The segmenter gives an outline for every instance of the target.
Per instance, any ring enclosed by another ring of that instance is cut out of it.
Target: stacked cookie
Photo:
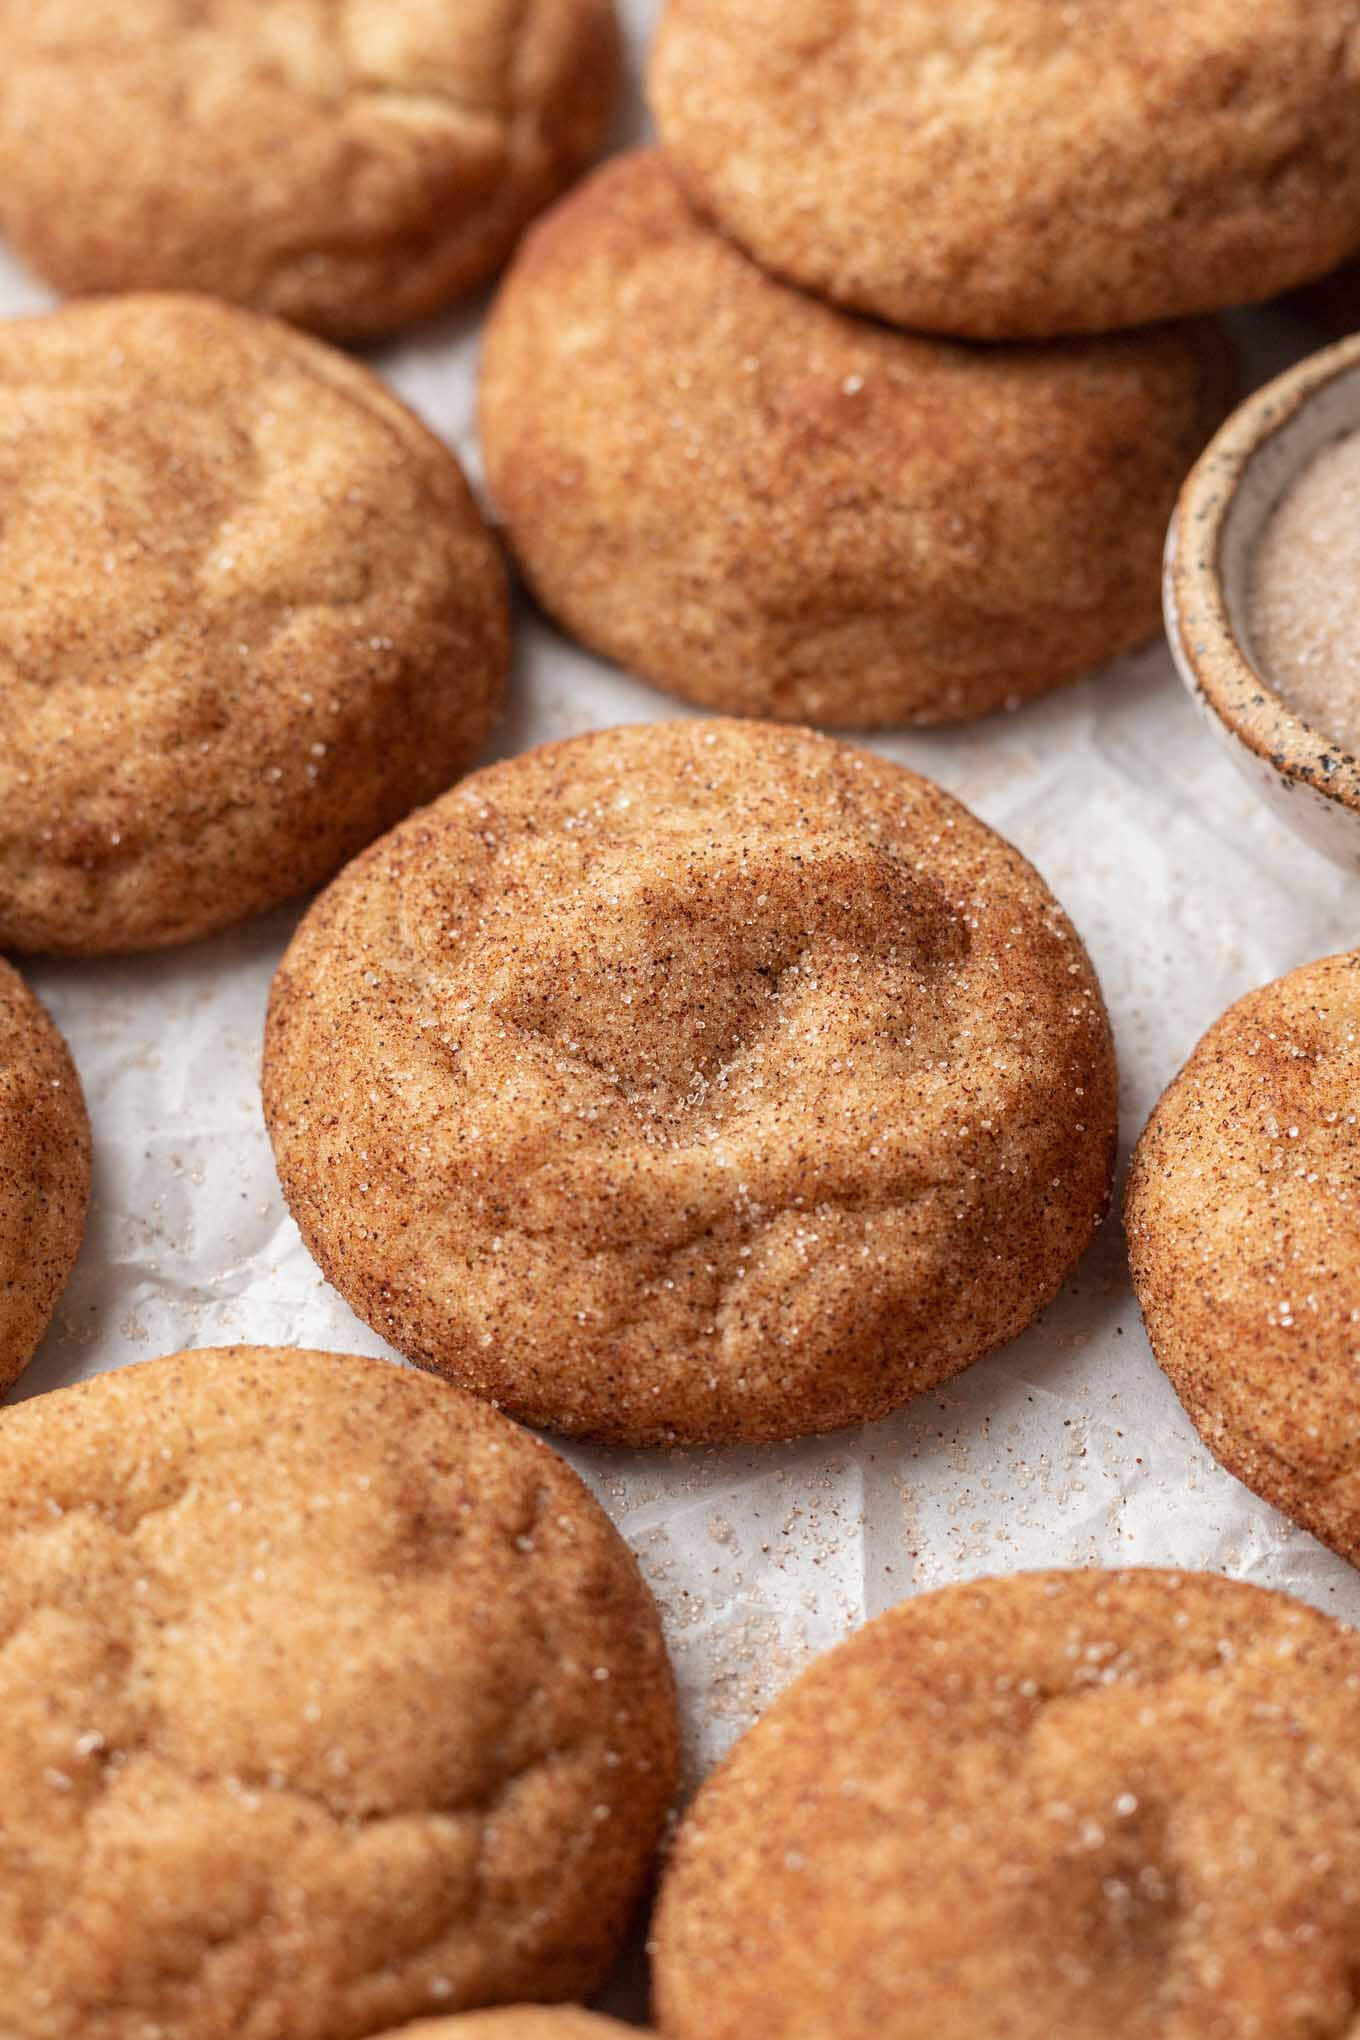
[[[1174,8],[1134,0],[1057,12],[1043,0],[985,0],[965,8],[922,0],[865,0],[830,6],[800,0],[667,0],[651,68],[651,98],[673,166],[697,201],[769,268],[854,309],[903,326],[994,341],[1104,332],[1266,298],[1323,273],[1360,244],[1360,63],[1351,11],[1324,0],[1267,0],[1248,11],[1227,0]]]
[[[956,8],[878,0],[851,8],[723,0],[671,0],[653,49],[650,92],[665,149],[611,164],[531,235],[497,304],[487,337],[480,417],[489,481],[525,575],[546,610],[586,643],[683,697],[720,709],[857,727],[954,721],[1031,699],[1157,634],[1161,543],[1179,482],[1224,408],[1231,379],[1225,344],[1214,324],[1163,325],[1316,275],[1360,239],[1360,70],[1346,15],[1309,0],[1249,11],[1207,0],[1166,34],[1131,0],[1075,20],[1038,0]]]

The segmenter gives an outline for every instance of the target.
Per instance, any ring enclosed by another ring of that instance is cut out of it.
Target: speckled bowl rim
[[[1360,430],[1360,332],[1305,359],[1250,397],[1232,414],[1205,451],[1185,482],[1168,535],[1164,580],[1164,607],[1167,632],[1182,680],[1232,736],[1282,778],[1302,784],[1360,817],[1360,760],[1293,712],[1261,676],[1240,640],[1230,616],[1222,560],[1225,529],[1245,472],[1262,448],[1292,424],[1322,390],[1344,375],[1357,374],[1355,424]]]

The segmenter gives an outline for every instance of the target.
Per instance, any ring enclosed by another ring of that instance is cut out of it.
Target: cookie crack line
[[[326,1816],[339,1830],[359,1832],[412,1820],[493,1822],[520,1784],[532,1774],[574,1759],[585,1749],[588,1737],[584,1734],[532,1752],[482,1788],[440,1804],[425,1802],[366,1809],[345,1810],[318,1788],[305,1786],[295,1779],[249,1769],[219,1773],[185,1770],[171,1764],[146,1744],[133,1745],[129,1755],[145,1755],[174,1771],[185,1782],[209,1791],[218,1788],[266,1797],[272,1801],[294,1800]]]
[[[504,102],[467,91],[447,77],[429,77],[420,83],[365,70],[342,31],[324,39],[344,67],[344,76],[333,85],[311,81],[268,59],[263,47],[245,82],[280,88],[322,113],[338,117],[370,103],[442,110],[455,118],[483,122],[503,132],[509,129],[516,108],[507,63]],[[207,51],[185,50],[179,62],[179,119],[190,116],[189,96],[194,80],[202,75],[204,55],[214,59],[221,46],[221,33],[210,25],[198,31]],[[504,34],[507,54],[516,49],[527,9],[523,0],[518,0],[516,15]],[[106,65],[121,54],[125,63],[139,64],[141,54],[114,46],[103,53]]]
[[[43,1514],[19,1520],[17,1527],[24,1537],[67,1532],[70,1520],[86,1516],[125,1540],[133,1538],[147,1522],[171,1513],[198,1490],[198,1483],[191,1477],[175,1484],[172,1490],[148,1502],[127,1519],[121,1512],[121,1503],[115,1506],[84,1497],[63,1503],[48,1495],[40,1505]]]
[[[510,125],[510,116],[502,108],[463,97],[447,86],[420,88],[382,81],[360,81],[355,82],[343,97],[345,107],[394,106],[419,110],[433,109],[445,112],[456,120],[461,118],[488,123],[503,137]]]
[[[434,102],[470,118],[492,120],[503,133],[508,133],[520,110],[517,58],[523,46],[524,32],[536,0],[513,0],[512,9],[499,34],[506,57],[502,75],[504,104],[491,103],[465,95],[446,80],[434,81],[432,88],[415,89],[400,81],[367,76],[347,57],[349,94]]]
[[[226,1790],[236,1797],[254,1795],[274,1803],[293,1802],[323,1814],[341,1834],[360,1834],[415,1820],[433,1825],[473,1820],[477,1828],[474,1903],[450,1915],[419,1944],[402,1950],[401,1961],[409,1967],[446,1939],[450,1932],[485,1914],[490,1903],[484,1860],[495,1821],[521,1783],[536,1772],[571,1760],[584,1750],[588,1738],[584,1735],[527,1755],[480,1794],[440,1806],[422,1805],[348,1814],[336,1808],[324,1795],[290,1780],[280,1784],[269,1776],[247,1771],[221,1773],[197,1771],[172,1764],[145,1742],[102,1745],[94,1755],[104,1771],[117,1777],[140,1756],[150,1759],[185,1783],[204,1791]],[[278,1917],[269,1893],[263,1891],[250,1917],[217,1932],[203,1921],[196,1922],[197,1969],[200,1973],[216,1951],[252,1939],[269,1920]],[[146,2012],[142,2000],[102,1996],[81,2007],[86,2016],[116,2011]],[[61,1927],[61,1912],[49,1918],[34,1952],[34,1967],[41,1973],[45,1950]],[[63,1913],[82,1903],[92,1865],[87,1859],[65,1901]],[[571,1838],[572,1853],[578,1857],[590,1839],[579,1835]],[[380,1956],[367,1974],[377,1974],[386,1964]],[[97,1810],[98,1799],[83,1809],[86,1820]]]

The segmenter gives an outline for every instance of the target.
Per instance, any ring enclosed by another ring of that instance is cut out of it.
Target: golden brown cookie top
[[[151,296],[73,306],[49,316],[0,324],[0,492],[7,506],[0,538],[0,944],[85,953],[156,946],[202,934],[313,886],[411,806],[445,788],[481,742],[503,682],[509,640],[503,570],[454,458],[366,369],[278,324],[200,298]]]
[[[613,0],[137,0],[100,10],[77,0],[0,0],[0,31],[7,57],[0,85],[0,226],[32,264],[66,292],[200,289],[344,338],[389,332],[481,283],[505,258],[524,223],[588,161],[602,139],[620,76]]]
[[[650,96],[668,152],[695,197],[763,262],[805,286],[907,326],[990,339],[1107,330],[1268,296],[1331,267],[1360,241],[1360,37],[1353,7],[1322,0],[1084,0],[792,0],[668,0],[651,58]]]
[[[8,1387],[21,1372],[39,1343],[79,1251],[83,1233],[91,1176],[90,1132],[79,1079],[63,1039],[36,998],[9,965],[0,960],[0,1388]]]
[[[1127,1193],[1126,1217],[1134,1279],[1154,1349],[1210,1447],[1237,1476],[1353,1560],[1360,1560],[1360,1475],[1353,1446],[1360,1420],[1360,1262],[1360,954],[1346,953],[1308,965],[1247,995],[1210,1029],[1156,1107],[1137,1150]]]
[[[614,158],[528,235],[496,303],[483,344],[479,412],[489,485],[521,564],[544,606],[585,643],[675,692],[722,710],[853,727],[953,720],[1019,704],[1142,642],[1160,628],[1160,563],[1167,523],[1186,472],[1225,409],[1231,378],[1217,326],[1183,326],[1083,343],[986,350],[898,332],[835,310],[774,281],[689,207],[658,151]]]
[[[638,2030],[571,2006],[522,2006],[466,2015],[454,2018],[421,2023],[385,2037],[385,2040],[611,2040],[623,2040]]]
[[[1295,1601],[1207,1574],[1077,1572],[985,1581],[923,1596],[878,1619],[816,1664],[757,1724],[703,1789],[681,1828],[653,1931],[659,2025],[680,2040],[983,2040],[1200,2040],[1251,2033],[1259,2040],[1348,2040],[1356,2015],[1354,1952],[1360,1922],[1360,1643],[1355,1634]]]
[[[493,2002],[584,1995],[601,1985],[649,1861],[671,1791],[675,1742],[672,1689],[655,1609],[620,1538],[576,1477],[550,1451],[459,1392],[382,1362],[273,1349],[230,1348],[138,1365],[17,1407],[0,1422],[0,1619],[9,1642],[0,1666],[0,1769],[7,1905],[0,1922],[0,1989],[7,2040],[144,2040],[149,2027],[189,2040],[256,2028],[308,2040],[352,2040],[406,2020]]]
[[[778,1439],[879,1416],[1024,1327],[1051,1296],[1096,1227],[1109,1191],[1115,1077],[1108,1025],[1090,962],[1058,905],[1024,859],[927,780],[810,732],[754,723],[688,721],[600,732],[489,767],[356,860],[313,908],[280,967],[271,1001],[264,1071],[266,1111],[284,1188],[306,1240],[341,1293],[400,1349],[542,1426],[632,1441]]]

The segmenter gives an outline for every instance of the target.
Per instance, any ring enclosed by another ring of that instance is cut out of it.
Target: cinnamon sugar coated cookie
[[[814,1665],[750,1732],[701,1791],[679,1834],[653,1930],[657,2011],[667,2040],[1161,2040],[1349,2040],[1356,2030],[1360,1912],[1360,1638],[1297,1601],[1205,1574],[1076,1572],[989,1580],[922,1596],[881,1617]]]
[[[659,1834],[676,1762],[673,1694],[655,1609],[627,1549],[581,1483],[554,1454],[458,1391],[382,1362],[273,1349],[230,1348],[136,1365],[22,1405],[0,1420],[0,1595],[7,1646],[0,1664],[0,1990],[6,2040],[221,2040],[226,2032],[302,2040],[357,2040],[406,2020],[491,2003],[585,1995],[603,1982]]]
[[[968,718],[1038,696],[1154,636],[1160,627],[1160,562],[1166,526],[1184,476],[1225,409],[1232,376],[1218,327],[1194,326],[1041,349],[986,350],[902,334],[833,310],[772,280],[693,213],[656,152],[613,161],[530,235],[496,304],[484,343],[479,416],[490,487],[528,581],[549,613],[587,645],[677,694],[724,710],[859,728]]]
[[[280,966],[270,1004],[263,1073],[266,1115],[286,1196],[308,1246],[349,1303],[400,1350],[540,1426],[636,1444],[789,1438],[879,1417],[1023,1330],[1051,1298],[1097,1227],[1108,1197],[1115,1136],[1115,1072],[1108,1022],[1090,962],[1062,911],[1024,859],[926,779],[812,733],[750,723],[689,721],[606,731],[531,752],[481,772],[358,858],[313,907]]]
[[[78,306],[0,328],[0,947],[90,953],[150,948],[198,937],[313,887],[407,810],[447,787],[482,743],[509,664],[505,574],[454,458],[366,369],[278,324],[196,298],[145,297]]]
[[[66,293],[187,288],[229,298],[342,339],[388,333],[481,285],[503,262],[524,224],[586,165],[602,141],[621,74],[613,0],[254,0],[123,0],[112,10],[75,0],[0,0],[0,228],[34,267]]]
[[[1156,1108],[1137,1149],[1125,1202],[1133,1278],[1153,1350],[1210,1450],[1236,1477],[1348,1558],[1360,1564],[1360,1473],[1354,1453],[1360,1421],[1360,954],[1343,954],[1309,965],[1246,996],[1210,1029]]]
[[[39,1343],[77,1257],[84,1230],[91,1175],[90,1132],[78,1077],[64,1041],[36,998],[8,965],[0,960],[0,1389],[7,1388],[21,1373]]]
[[[385,2040],[612,2040],[623,2040],[638,2030],[570,2006],[546,2008],[529,2006],[503,2009],[419,2024],[387,2036]]]
[[[1350,0],[1083,0],[1057,7],[1049,0],[667,0],[651,61],[650,97],[667,150],[695,198],[762,262],[808,288],[903,325],[985,339],[1107,330],[1263,298],[1325,271],[1360,244],[1360,17]]]

